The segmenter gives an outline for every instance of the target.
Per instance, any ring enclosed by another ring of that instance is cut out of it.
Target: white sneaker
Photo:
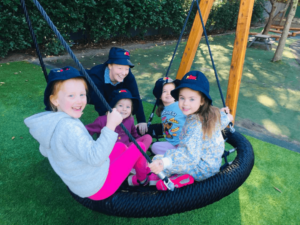
[[[133,167],[130,172],[130,174],[136,174],[136,171]]]

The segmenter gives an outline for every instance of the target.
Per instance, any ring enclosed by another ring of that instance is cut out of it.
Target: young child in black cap
[[[174,90],[179,83],[179,80],[174,80],[168,77],[164,77],[157,80],[153,89],[153,93],[156,98],[156,103],[158,106],[156,113],[161,118],[162,122],[163,132],[167,141],[162,142],[162,141],[154,143],[151,148],[151,149],[154,154],[158,154],[163,155],[167,149],[174,149],[178,147],[179,141],[179,136],[186,119],[186,117],[179,108],[178,104],[172,96],[170,91]]]
[[[112,96],[109,104],[112,108],[116,108],[118,112],[122,115],[123,120],[122,122],[123,124],[136,140],[136,141],[144,144],[146,151],[152,143],[152,137],[148,134],[141,137],[137,132],[136,128],[134,124],[134,119],[131,115],[138,108],[140,103],[138,99],[132,96],[129,90],[125,89],[120,89],[112,92]],[[131,175],[128,180],[130,185],[134,186],[139,185],[139,180],[143,181],[147,178],[145,177],[151,170],[148,168],[146,159],[142,155],[138,160],[134,167],[135,171],[137,171],[137,175]],[[101,131],[105,126],[107,122],[107,115],[103,115],[105,116],[100,116],[92,123],[85,126],[91,135],[96,134],[100,135]],[[118,138],[117,142],[123,143],[127,146],[129,146],[130,142],[129,138],[120,126],[118,125],[115,130],[116,133],[118,133]],[[143,170],[142,174],[141,177],[141,170]]]
[[[187,116],[186,121],[181,133],[179,147],[176,149],[171,149],[167,150],[164,156],[154,156],[153,162],[150,166],[151,171],[157,174],[162,171],[168,176],[175,175],[186,174],[182,176],[169,177],[174,182],[175,186],[179,184],[182,186],[191,184],[193,180],[200,181],[208,178],[219,172],[222,160],[222,155],[225,148],[221,130],[225,128],[233,118],[229,113],[228,107],[222,109],[212,106],[212,100],[209,94],[209,83],[204,74],[198,71],[190,71],[182,79],[179,86],[171,92],[172,96],[179,101],[179,106],[182,112]],[[168,190],[161,180],[157,182],[157,188],[163,190]]]
[[[130,52],[125,49],[114,47],[110,49],[108,60],[103,64],[98,65],[94,67],[87,71],[93,81],[106,100],[109,101],[111,96],[112,92],[119,89],[127,89],[131,92],[132,96],[138,99],[140,103],[135,113],[137,120],[140,134],[144,135],[148,130],[143,107],[140,97],[137,84],[134,76],[130,70],[135,66],[130,60]],[[94,91],[91,88],[89,95],[90,99],[89,104],[93,104],[95,106],[95,110],[98,112],[99,116],[105,115],[106,109]]]
[[[36,114],[24,120],[31,134],[40,144],[39,150],[43,156],[47,157],[53,169],[60,177],[73,193],[83,198],[87,197],[93,200],[100,200],[111,196],[128,176],[133,167],[142,155],[135,145],[129,145],[128,147],[122,143],[116,143],[118,135],[115,131],[116,127],[120,124],[123,119],[121,114],[115,109],[108,113],[106,126],[102,129],[100,136],[95,142],[85,127],[79,119],[80,118],[87,103],[86,93],[87,87],[86,83],[79,71],[71,67],[66,67],[61,69],[54,69],[50,71],[47,81],[47,86],[44,93],[44,102],[48,111]],[[145,180],[150,169],[142,162],[140,173],[141,181]],[[142,149],[146,151],[144,144],[139,142]]]

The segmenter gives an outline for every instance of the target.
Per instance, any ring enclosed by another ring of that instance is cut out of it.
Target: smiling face
[[[60,85],[59,90],[58,92],[50,96],[50,100],[52,104],[56,107],[57,111],[62,112],[64,112],[70,116],[74,118],[80,118],[87,103],[86,92],[86,85],[84,81],[82,80],[74,79],[70,79],[65,81]]]
[[[116,84],[118,82],[122,82],[129,73],[129,68],[131,68],[127,65],[112,64],[108,64],[108,67],[110,71],[109,73],[110,79],[113,84]]]
[[[162,103],[163,101],[164,106],[167,106],[175,102],[175,100],[171,95],[171,91],[175,89],[175,87],[174,83],[168,83],[163,86],[163,88],[161,97]]]
[[[189,115],[193,114],[198,111],[198,110],[204,103],[204,99],[203,99],[198,91],[195,91],[189,88],[181,88],[179,94],[179,107],[183,113],[185,115]]]
[[[123,99],[119,100],[116,104],[115,107],[120,114],[122,115],[123,119],[124,119],[130,116],[132,112],[132,100],[130,99]]]

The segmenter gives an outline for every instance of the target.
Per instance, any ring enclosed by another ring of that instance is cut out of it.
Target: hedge
[[[96,43],[102,40],[118,36],[132,37],[131,29],[138,30],[141,37],[144,36],[149,28],[168,32],[168,34],[176,35],[180,33],[190,5],[191,0],[63,0],[38,0],[60,32],[71,45],[73,42],[70,37],[70,34],[80,32],[85,42],[92,42]],[[9,51],[20,50],[26,49],[32,46],[32,42],[28,27],[19,0],[0,0],[0,56],[5,57]],[[26,4],[30,19],[36,35],[38,43],[41,47],[44,54],[59,54],[63,49],[50,28],[44,20],[31,0],[26,0]],[[207,24],[208,29],[222,29],[226,30],[235,28],[237,15],[239,6],[239,1],[230,1],[214,5]],[[252,20],[254,22],[262,18],[262,7],[257,2],[262,0],[256,0]],[[193,19],[196,12],[196,7],[194,7],[192,16],[189,21],[188,28],[192,26]]]

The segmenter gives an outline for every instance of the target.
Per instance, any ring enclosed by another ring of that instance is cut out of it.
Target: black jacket
[[[140,102],[139,107],[136,111],[136,116],[138,123],[146,122],[142,103],[140,97],[137,84],[134,76],[131,71],[129,69],[129,73],[122,82],[115,86],[114,86],[110,84],[106,84],[104,76],[105,72],[105,68],[107,67],[107,64],[101,64],[93,67],[91,70],[87,70],[87,72],[90,76],[99,90],[106,100],[108,102],[109,102],[111,94],[114,90],[121,89],[127,89],[131,92],[132,96],[138,98]],[[106,115],[104,114],[108,111],[106,108],[102,103],[100,99],[96,94],[93,89],[89,86],[89,101],[88,103],[93,105],[95,106],[95,110],[99,113],[99,116]]]

